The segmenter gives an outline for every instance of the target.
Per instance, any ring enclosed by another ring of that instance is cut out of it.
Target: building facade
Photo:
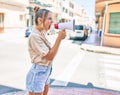
[[[21,28],[26,27],[26,16],[27,12],[26,7],[28,5],[28,1],[26,0],[24,0],[24,2],[20,0],[8,1],[10,0],[0,0],[0,32],[4,32],[4,29],[7,28]]]
[[[106,46],[116,47],[120,47],[120,1],[118,0],[112,0],[106,1],[108,0],[102,1],[96,0],[98,1],[97,3],[98,7],[96,6],[98,8],[100,8],[96,11],[100,13],[96,13],[100,15],[98,16],[97,14],[98,29],[99,30],[103,31],[102,32],[101,41],[101,45]],[[100,10],[101,8],[101,12]]]
[[[39,6],[41,8],[45,8],[51,10],[53,14],[53,19],[54,23],[59,22],[64,22],[69,21],[73,19],[75,19],[76,24],[82,24],[87,25],[91,22],[94,23],[94,20],[90,21],[91,19],[87,15],[85,9],[81,6],[75,3],[75,0],[23,0],[25,1],[17,0],[12,1],[6,0],[0,0],[0,32],[2,32],[7,28],[23,28],[31,26],[35,25],[34,24],[34,13],[33,9],[35,6]],[[90,25],[92,25],[91,23]]]
[[[104,23],[105,23],[104,27],[105,27],[103,31],[104,31],[104,33],[102,43],[104,45],[118,47],[120,47],[120,1],[118,2],[109,3],[109,4],[105,6],[107,7],[106,11],[105,15],[106,14]]]

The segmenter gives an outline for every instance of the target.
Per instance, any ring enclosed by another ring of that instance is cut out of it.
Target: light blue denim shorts
[[[33,64],[28,73],[26,77],[26,90],[29,92],[39,93],[44,91],[44,87],[45,85],[49,85],[50,83],[50,78],[49,77],[52,71],[52,66],[51,65],[49,66],[41,66],[33,63]]]

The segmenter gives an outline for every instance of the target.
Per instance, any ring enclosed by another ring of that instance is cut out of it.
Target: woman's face
[[[44,23],[44,26],[45,30],[49,30],[51,26],[53,21],[52,20],[52,14],[53,13],[49,12]]]

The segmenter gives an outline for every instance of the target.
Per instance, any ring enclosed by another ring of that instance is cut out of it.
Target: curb
[[[109,54],[116,55],[120,55],[120,49],[118,48],[107,47],[101,46],[97,46],[85,44],[83,44],[79,47],[83,50],[92,52],[99,53]]]

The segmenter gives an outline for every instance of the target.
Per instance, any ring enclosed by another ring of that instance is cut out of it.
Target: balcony
[[[29,0],[30,4],[36,4],[43,7],[52,7],[52,5],[51,4],[47,4],[42,1],[38,0]]]

